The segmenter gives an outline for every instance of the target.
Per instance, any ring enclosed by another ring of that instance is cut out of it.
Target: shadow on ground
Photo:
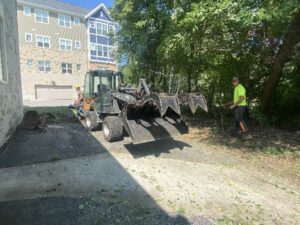
[[[178,149],[182,150],[186,147],[191,147],[191,145],[187,144],[187,143],[172,139],[165,139],[161,140],[158,140],[158,141],[141,144],[137,145],[131,144],[126,144],[125,147],[133,156],[135,158],[140,158],[142,157],[154,155],[156,157],[158,157],[163,154],[167,154],[171,152],[169,151],[173,149]]]
[[[117,224],[126,225],[166,225],[213,224],[206,219],[200,216],[193,221],[180,214],[172,215],[163,210],[151,197],[103,146],[91,135],[83,130],[79,123],[69,124],[59,123],[54,125],[52,124],[46,134],[42,134],[37,131],[31,131],[19,130],[6,153],[1,159],[1,165],[9,166],[27,164],[31,165],[5,168],[0,169],[0,178],[1,182],[0,193],[0,225],[24,224],[37,225],[51,225],[55,224],[66,225],[113,225]],[[50,161],[54,154],[59,154],[57,159],[66,158],[73,158],[34,164],[30,164],[34,162]],[[155,149],[159,146],[149,144],[148,149],[141,154],[152,154],[151,148]],[[83,154],[88,155],[102,152],[106,153],[77,158]],[[178,143],[173,142],[178,148]],[[181,147],[185,145],[180,142]],[[167,145],[162,147],[167,149]]]
[[[257,125],[251,124],[249,131],[253,138],[252,140],[246,142],[241,140],[241,138],[234,136],[234,129],[232,121],[226,118],[224,121],[204,120],[206,121],[192,120],[189,121],[190,127],[195,128],[199,131],[196,134],[195,138],[201,142],[219,146],[226,146],[233,149],[240,149],[248,151],[261,151],[273,155],[284,154],[285,152],[289,152],[296,155],[300,148],[300,134],[296,132],[285,131],[279,129],[275,129],[268,127],[263,128]]]

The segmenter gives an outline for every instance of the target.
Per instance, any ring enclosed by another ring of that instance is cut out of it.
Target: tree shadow
[[[273,128],[269,127],[262,127],[255,124],[250,124],[249,132],[254,138],[248,141],[243,141],[240,137],[235,135],[233,123],[231,120],[226,118],[222,123],[218,119],[218,121],[213,120],[201,121],[190,121],[189,123],[191,127],[198,130],[197,135],[200,139],[202,141],[213,145],[226,146],[230,148],[239,149],[245,150],[250,152],[253,151],[260,151],[270,153],[269,151],[274,151],[274,154],[281,153],[288,151],[293,152],[300,148],[300,136],[296,132],[292,132]]]

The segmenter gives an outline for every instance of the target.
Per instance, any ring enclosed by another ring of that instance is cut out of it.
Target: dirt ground
[[[0,169],[0,224],[106,224],[148,224],[219,224],[223,225],[246,224],[258,224],[295,225],[300,224],[300,139],[299,133],[274,130],[253,130],[254,139],[246,143],[230,136],[230,132],[206,121],[189,121],[190,133],[170,140],[165,140],[139,145],[132,145],[128,137],[117,143],[107,143],[104,139],[101,131],[86,134],[88,138],[93,138],[93,153],[81,157],[61,151],[64,157],[59,158],[58,145],[54,151],[58,156],[56,160],[43,160],[51,158],[47,154],[52,154],[51,146],[43,150],[43,154],[33,162]],[[44,139],[54,138],[55,129],[71,126],[66,124],[65,119],[55,119],[45,135]],[[72,129],[65,129],[69,136],[79,132],[81,138],[86,139],[82,130],[72,125]],[[82,148],[88,148],[88,143],[84,142]],[[6,154],[14,155],[8,150]],[[60,142],[67,141],[62,138]],[[99,145],[98,151],[96,141]]]

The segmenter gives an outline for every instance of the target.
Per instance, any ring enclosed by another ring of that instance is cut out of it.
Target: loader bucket
[[[191,109],[192,112],[195,113],[198,107],[203,109],[204,111],[208,112],[207,102],[205,97],[201,94],[190,94],[189,97],[189,105]]]
[[[122,113],[122,122],[124,127],[128,134],[131,138],[134,144],[139,144],[154,141],[159,139],[163,139],[170,138],[177,135],[183,134],[188,132],[188,129],[184,122],[181,118],[178,103],[174,104],[174,98],[170,97],[161,99],[158,95],[154,94],[144,101],[139,105],[134,105],[124,107]]]
[[[204,111],[208,112],[208,109],[206,99],[202,94],[198,93],[194,93],[192,94],[181,95],[180,97],[181,101],[184,104],[188,104],[193,114],[195,114],[195,113],[198,108],[202,108]]]

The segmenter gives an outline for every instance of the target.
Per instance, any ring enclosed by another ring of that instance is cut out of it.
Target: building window
[[[7,72],[6,68],[7,64],[6,57],[5,40],[4,23],[3,19],[0,14],[0,81],[7,82]]]
[[[62,15],[58,15],[58,20],[59,26],[64,27],[71,28],[71,18],[70,16]]]
[[[89,24],[90,28],[95,28],[95,21],[89,21]]]
[[[31,14],[31,8],[29,7],[24,6],[23,10],[23,14],[26,16],[30,16]]]
[[[77,64],[77,70],[81,70],[81,64]]]
[[[35,18],[36,22],[43,23],[49,23],[49,15],[48,11],[43,10],[39,9],[35,9]]]
[[[30,33],[25,33],[25,42],[29,42],[27,43],[32,42],[32,34]]]
[[[109,33],[111,34],[115,34],[115,27],[113,25],[109,25]]]
[[[81,42],[79,41],[75,41],[75,47],[76,49],[80,49],[81,47]]]
[[[79,26],[80,24],[80,18],[74,17],[74,25]]]
[[[90,48],[92,51],[96,51],[96,44],[92,43],[90,44]]]
[[[96,26],[96,34],[101,35],[102,35],[106,36],[108,33],[108,24],[102,23],[97,23]]]
[[[111,59],[115,59],[115,49],[111,47],[109,47],[108,50],[108,58]]]
[[[91,44],[91,49],[92,53],[91,55],[98,57],[113,59],[115,58],[115,49],[112,47],[105,45],[103,45]]]
[[[28,68],[32,68],[33,62],[33,60],[31,59],[27,59],[26,65],[27,63]]]
[[[62,63],[61,65],[62,69],[62,73],[65,74],[72,74],[72,64],[68,63]]]
[[[37,35],[36,38],[36,42],[38,47],[46,48],[50,48],[50,38],[49,36]]]
[[[60,50],[67,51],[72,51],[72,40],[65,39],[61,39],[60,37],[59,42],[59,46]]]
[[[40,60],[42,61],[38,61],[38,67],[40,72],[50,72],[51,70],[50,65],[50,61],[44,61]]]

